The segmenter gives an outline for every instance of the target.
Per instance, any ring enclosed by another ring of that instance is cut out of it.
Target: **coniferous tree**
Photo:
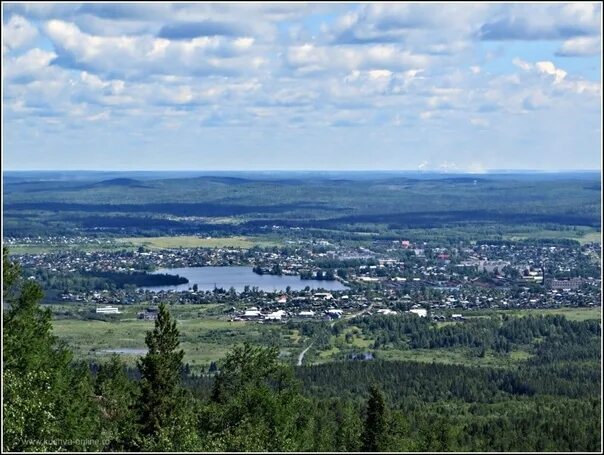
[[[149,351],[137,364],[141,374],[140,391],[136,405],[139,429],[138,446],[143,450],[173,451],[194,449],[197,443],[195,435],[192,429],[195,419],[194,410],[188,397],[188,393],[180,385],[180,377],[184,353],[179,347],[179,333],[176,327],[176,321],[172,319],[166,305],[162,303],[159,307],[158,316],[153,330],[147,333],[145,340]]]
[[[89,371],[72,366],[72,353],[53,336],[50,311],[41,309],[39,303],[43,296],[41,288],[37,283],[28,280],[20,287],[19,267],[8,259],[8,249],[3,249],[4,302],[8,307],[4,314],[3,349],[3,422],[4,426],[3,449],[12,451],[47,450],[53,451],[70,450],[97,450],[101,448],[97,436],[99,420],[98,409],[94,403]]]
[[[115,353],[108,362],[100,366],[96,379],[94,390],[102,415],[103,440],[105,441],[104,450],[118,451],[131,449],[130,444],[134,436],[135,428],[135,414],[134,407],[136,395],[135,383],[128,378],[123,363]]]
[[[384,445],[386,434],[387,425],[386,408],[385,400],[382,392],[375,386],[371,386],[370,390],[370,394],[367,405],[366,417],[362,437],[362,450],[372,452],[381,451]]]
[[[241,347],[236,347],[227,355],[215,379],[211,397],[211,402],[205,411],[201,424],[213,445],[207,449],[230,451],[293,451],[300,447],[303,431],[308,423],[308,416],[305,411],[306,401],[299,393],[290,368],[278,362],[278,349],[257,347],[245,344]]]

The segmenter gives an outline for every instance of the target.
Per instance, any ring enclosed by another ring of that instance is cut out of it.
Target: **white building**
[[[96,313],[105,314],[120,314],[120,313],[117,307],[105,306],[107,307],[97,307],[96,309]]]
[[[397,312],[389,309],[381,309],[377,310],[377,313],[383,315],[393,315],[397,314]]]
[[[246,310],[242,316],[244,318],[260,318],[263,316],[259,310],[255,307],[251,307],[250,309]]]
[[[265,316],[265,320],[273,320],[278,321],[282,320],[283,317],[286,316],[286,312],[283,310],[277,310],[279,311],[272,312]]]
[[[426,317],[427,315],[427,310],[423,308],[415,308],[417,309],[412,309],[408,311],[408,312],[416,315],[420,317]]]
[[[332,317],[339,318],[342,316],[343,312],[343,310],[337,309],[328,309],[326,312],[326,314]]]
[[[311,310],[307,311],[301,311],[299,314],[299,316],[304,317],[313,317],[315,316],[315,312]]]

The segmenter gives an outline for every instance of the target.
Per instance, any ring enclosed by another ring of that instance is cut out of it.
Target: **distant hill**
[[[99,187],[122,186],[127,187],[148,188],[152,188],[152,187],[144,184],[140,181],[135,179],[127,178],[115,178],[113,179],[105,180],[89,185],[92,187]]]

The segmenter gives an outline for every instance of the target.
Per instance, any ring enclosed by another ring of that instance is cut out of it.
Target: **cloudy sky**
[[[601,169],[601,7],[599,3],[505,4],[449,4],[151,3],[2,3],[3,126],[3,163],[6,169],[253,169],[432,170],[481,172],[488,169]]]

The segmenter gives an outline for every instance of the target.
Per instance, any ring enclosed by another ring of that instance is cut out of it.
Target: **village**
[[[531,308],[584,307],[601,305],[599,244],[572,245],[506,244],[468,244],[453,248],[403,240],[354,246],[320,240],[311,243],[269,248],[179,248],[150,250],[142,247],[134,250],[88,251],[75,249],[67,251],[16,255],[29,277],[40,281],[46,289],[48,303],[94,304],[99,308],[114,308],[97,312],[114,312],[117,305],[147,304],[152,310],[160,301],[172,304],[229,304],[230,319],[278,322],[293,319],[321,320],[338,318],[373,306],[373,312],[385,315],[410,312],[436,319],[461,315],[463,311],[496,308]],[[137,271],[151,273],[155,270],[188,267],[236,267],[252,267],[255,273],[302,277],[304,286],[299,289],[261,289],[251,284],[238,290],[219,286],[203,290],[191,282],[182,289],[143,287],[130,284],[119,287],[107,281],[92,281],[86,277],[109,272],[123,276]],[[321,291],[322,284],[339,281],[344,290]],[[139,314],[140,318],[153,318],[153,310]]]

